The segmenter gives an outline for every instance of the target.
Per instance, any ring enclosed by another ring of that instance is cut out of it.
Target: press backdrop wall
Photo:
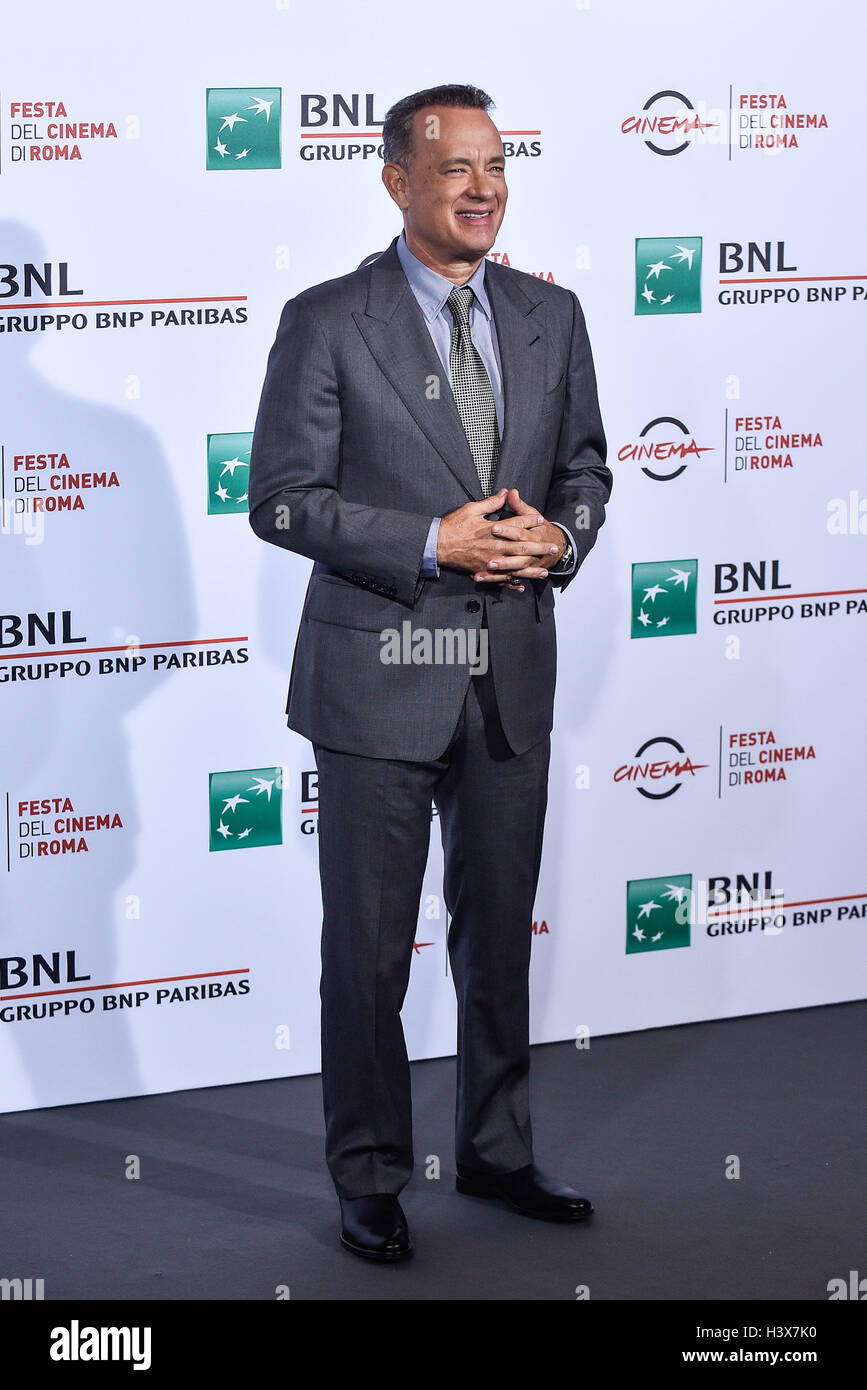
[[[0,333],[2,893],[0,928],[0,1108],[10,1110],[318,1071],[319,924],[315,767],[310,746],[284,726],[289,665],[309,563],[258,541],[246,520],[246,464],[265,363],[284,301],[307,286],[349,271],[388,245],[400,224],[380,182],[380,124],[390,102],[440,81],[472,81],[492,93],[508,156],[509,207],[493,256],[576,291],[588,318],[615,481],[608,521],[579,577],[557,604],[559,673],[545,852],[533,930],[533,1041],[566,1039],[850,999],[863,993],[864,833],[864,638],[867,622],[864,328],[863,79],[856,4],[619,2],[462,5],[157,3],[134,11],[91,0],[8,15],[0,64]],[[404,1022],[413,1058],[453,1053],[455,1022],[436,820]]]

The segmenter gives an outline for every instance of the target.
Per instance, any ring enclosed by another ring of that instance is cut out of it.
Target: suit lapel
[[[498,462],[494,477],[495,486],[521,487],[534,462],[533,448],[539,414],[544,398],[546,357],[542,318],[544,310],[540,303],[530,298],[507,268],[488,261],[485,273],[485,283],[493,313],[502,370],[504,401],[504,425]]]
[[[435,450],[474,500],[482,497],[481,484],[446,374],[433,344],[424,316],[411,290],[397,256],[396,240],[371,267],[366,312],[352,315],[375,360]],[[545,390],[545,353],[540,304],[528,296],[506,269],[488,261],[484,278],[492,309],[503,376],[504,425],[495,479],[496,486],[520,486],[533,462],[533,440]],[[439,382],[438,398],[428,396],[431,378]]]
[[[409,286],[393,245],[370,267],[370,285],[365,313],[353,313],[353,317],[377,363],[431,444],[473,498],[482,498],[481,484],[449,383],[431,338],[422,312]],[[429,394],[432,379],[438,382],[438,396]]]

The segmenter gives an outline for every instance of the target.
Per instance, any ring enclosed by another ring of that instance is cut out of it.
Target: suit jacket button
[[[480,611],[481,605],[479,601],[475,599],[471,599],[466,602],[465,608],[468,613],[476,613]]]

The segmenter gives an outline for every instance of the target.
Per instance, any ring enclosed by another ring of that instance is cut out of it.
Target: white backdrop
[[[683,1],[501,4],[493,12],[394,4],[155,3],[135,15],[92,0],[39,6],[39,43],[24,12],[6,19],[0,69],[0,315],[2,840],[0,946],[0,1109],[10,1110],[318,1071],[319,899],[313,752],[285,727],[284,695],[309,563],[260,543],[248,526],[242,479],[268,352],[284,300],[383,249],[400,228],[380,181],[379,124],[392,100],[438,81],[470,81],[491,92],[508,154],[509,206],[495,255],[577,291],[588,317],[615,480],[608,521],[580,577],[558,604],[559,674],[549,816],[533,943],[533,1040],[538,1042],[851,999],[863,993],[864,647],[867,593],[862,324],[867,301],[862,164],[863,89],[855,3],[730,3],[722,13]],[[436,822],[404,1020],[412,1057],[448,1055],[455,1045]],[[735,912],[738,876],[775,902]]]

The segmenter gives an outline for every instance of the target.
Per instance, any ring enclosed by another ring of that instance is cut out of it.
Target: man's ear
[[[406,194],[406,177],[405,172],[401,166],[393,162],[384,165],[382,172],[382,180],[392,200],[403,210],[408,209],[408,200]]]

